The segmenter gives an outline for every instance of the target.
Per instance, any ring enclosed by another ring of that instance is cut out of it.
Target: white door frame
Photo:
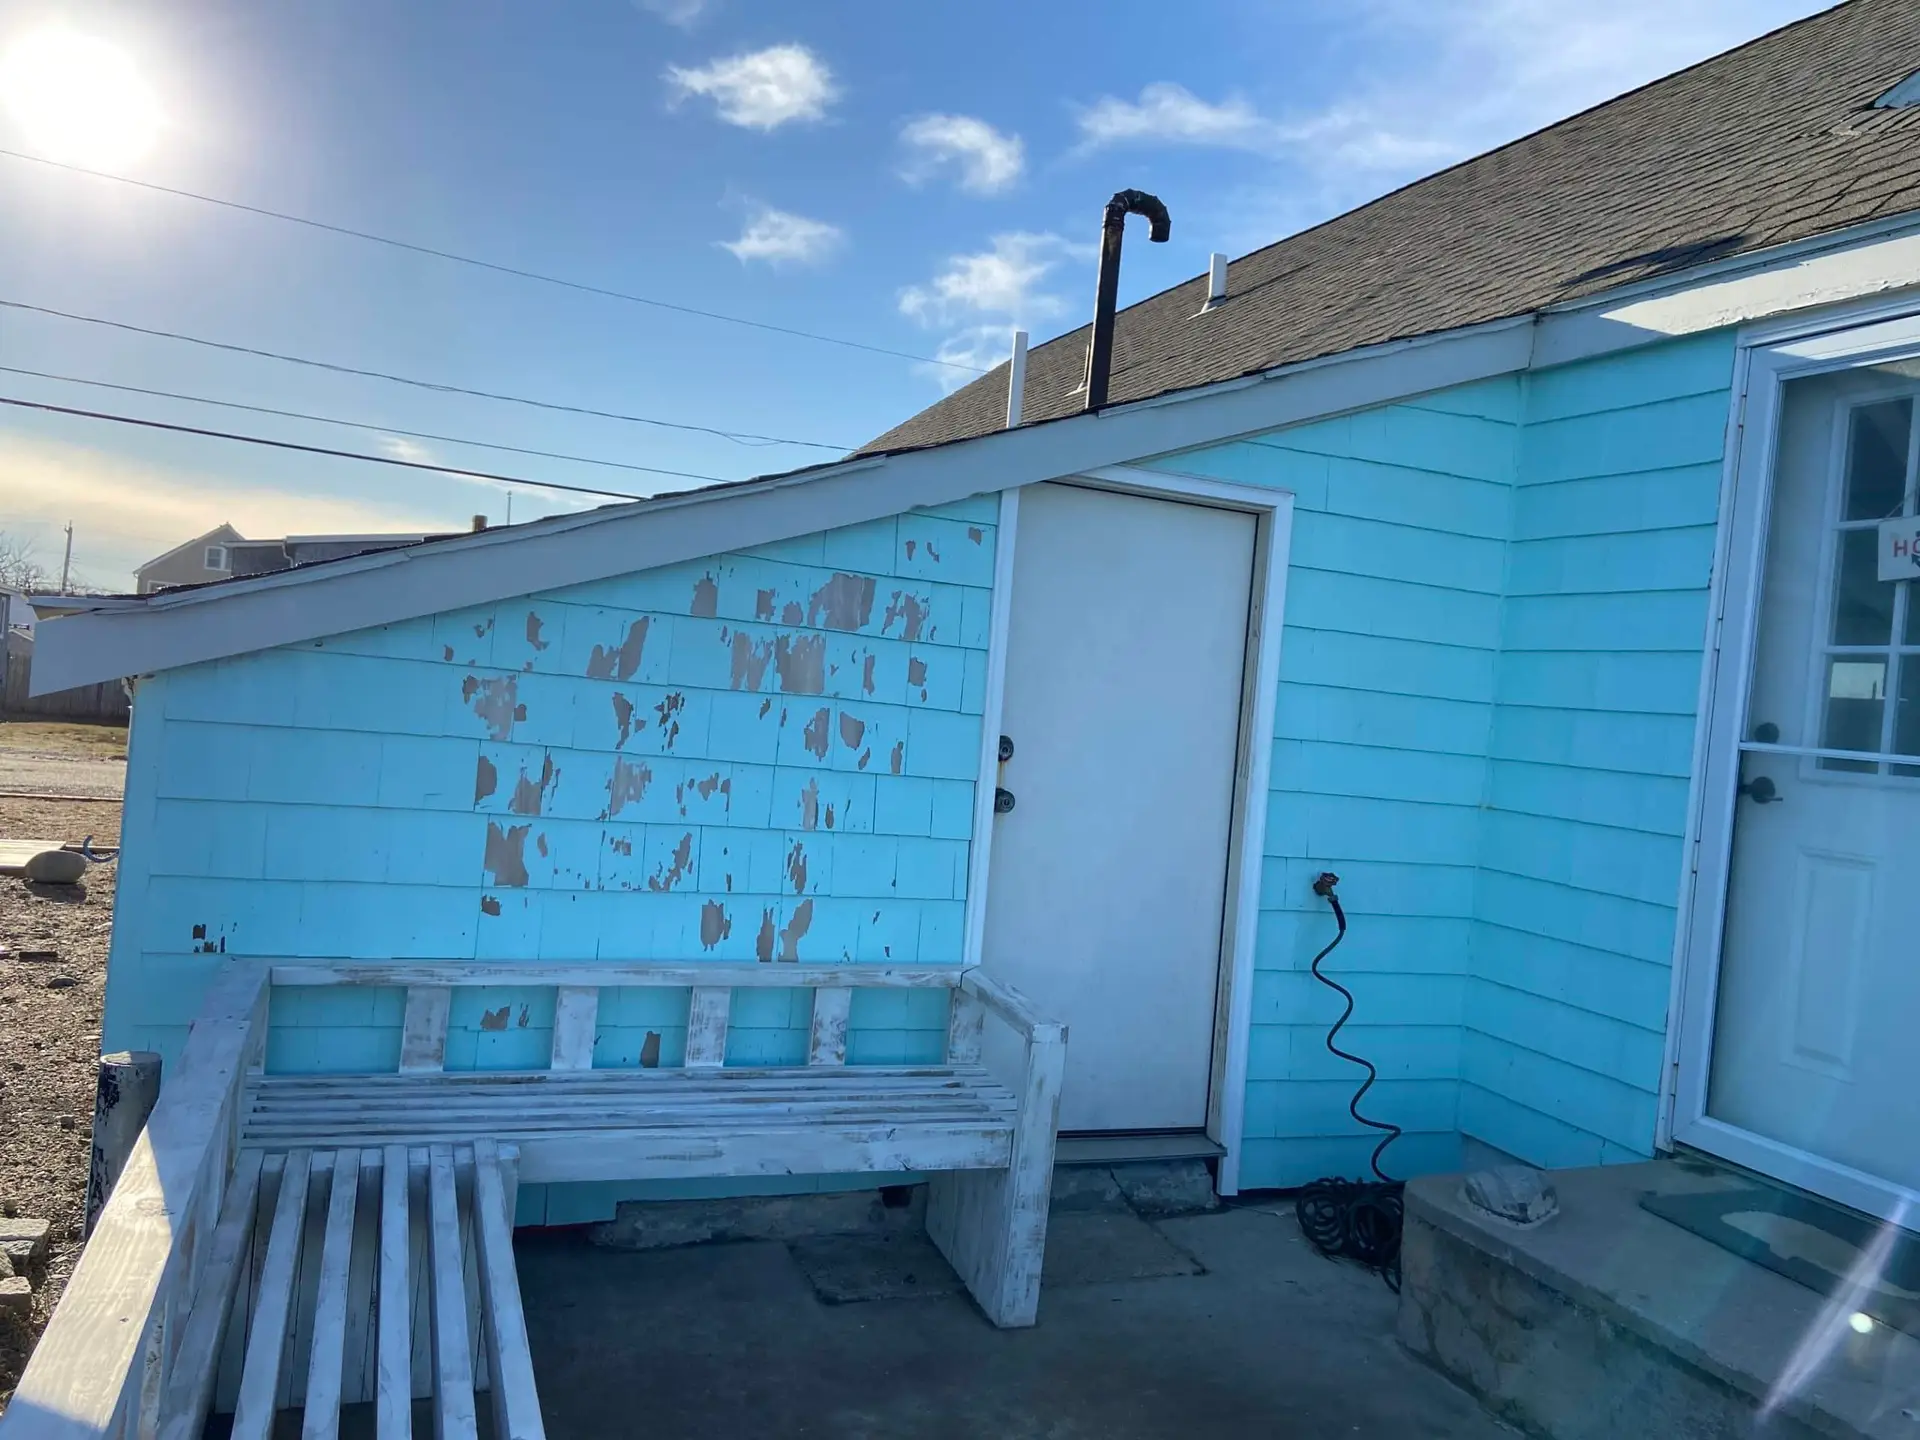
[[[1904,1219],[1920,1208],[1920,1193],[1711,1117],[1706,1112],[1740,761],[1755,644],[1782,395],[1788,380],[1863,366],[1883,358],[1920,353],[1920,302],[1911,296],[1827,313],[1819,319],[1743,330],[1737,349],[1691,788],[1676,939],[1659,1146],[1690,1145],[1884,1219]],[[1736,575],[1744,602],[1737,613],[1727,611]]]
[[[1254,515],[1257,527],[1227,872],[1227,885],[1205,1134],[1224,1148],[1216,1184],[1222,1196],[1238,1193],[1263,851],[1294,495],[1289,491],[1223,482],[1204,477],[1126,466],[1110,466],[1058,478],[1063,482],[1140,496],[1224,508]],[[969,869],[963,963],[972,967],[982,960],[1003,702],[1008,629],[1013,605],[1013,569],[1020,491],[1001,491],[980,754]]]

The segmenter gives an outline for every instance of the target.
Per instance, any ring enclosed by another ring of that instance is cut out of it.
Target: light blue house
[[[1119,313],[1106,405],[1085,410],[1087,336],[1069,333],[957,393],[852,458],[823,467],[99,607],[44,626],[34,679],[48,689],[138,674],[104,1046],[174,1052],[221,955],[980,963],[1070,1025],[1063,1131],[1105,1137],[1109,1154],[1213,1153],[1223,1193],[1361,1172],[1374,1141],[1346,1112],[1357,1074],[1322,1044],[1341,1003],[1307,969],[1335,929],[1311,882],[1332,870],[1353,925],[1327,964],[1358,997],[1345,1042],[1380,1068],[1368,1110],[1406,1130],[1385,1161],[1399,1176],[1457,1168],[1485,1147],[1546,1166],[1590,1165],[1692,1144],[1883,1216],[1920,1197],[1920,1063],[1903,1037],[1920,1008],[1914,888],[1892,868],[1920,826],[1920,604],[1910,599],[1920,357],[1920,113],[1892,102],[1920,62],[1920,14],[1895,0],[1858,0],[1308,231]],[[275,1008],[269,1070],[391,1069],[399,1050],[400,993],[313,990]],[[446,1051],[449,1068],[538,1066],[550,1047],[552,993],[461,994]],[[898,1064],[936,1054],[946,1011],[904,991],[856,996],[848,1059]],[[687,1022],[684,995],[599,1007],[597,1066],[674,1064]],[[803,1058],[806,1014],[778,990],[736,997],[729,1064]],[[634,1186],[523,1191],[522,1224],[598,1219]]]

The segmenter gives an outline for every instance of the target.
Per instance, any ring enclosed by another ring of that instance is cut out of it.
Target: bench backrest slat
[[[437,1073],[443,1068],[451,1000],[451,989],[444,985],[414,985],[407,990],[399,1071],[403,1073]]]
[[[556,1070],[582,1070],[592,1068],[599,996],[599,988],[570,986],[557,986],[550,1067]]]
[[[689,1067],[717,1067],[724,1064],[732,996],[731,987],[694,986],[691,993],[685,1051],[685,1064]]]
[[[846,1059],[848,1023],[853,991],[845,988],[819,988],[814,993],[808,1064],[816,1066],[844,1066]]]
[[[690,993],[683,1065],[694,1069],[725,1065],[733,993],[736,988],[812,989],[813,995],[806,1064],[825,1067],[846,1065],[853,989],[940,988],[951,991],[946,1057],[949,1064],[978,1064],[985,1008],[964,968],[951,966],[833,965],[655,962],[495,961],[395,962],[328,960],[269,960],[271,984],[291,988],[361,986],[404,987],[405,1005],[398,1074],[438,1074],[445,1069],[453,991],[490,986],[551,988],[554,1000],[549,1069],[556,1071],[593,1070],[602,989],[684,988]]]

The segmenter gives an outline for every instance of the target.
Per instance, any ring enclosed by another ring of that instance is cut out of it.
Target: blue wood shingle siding
[[[997,512],[991,497],[759,549],[169,672],[146,682],[136,712],[126,858],[106,1012],[106,1044],[176,1052],[205,981],[223,953],[384,958],[597,957],[958,963],[961,949]],[[277,997],[267,1063],[278,1071],[355,1070],[397,1063],[401,994],[303,991]],[[551,991],[459,991],[451,1018],[447,1065],[479,1069],[545,1065],[552,1036]],[[855,998],[848,1058],[869,1064],[932,1058],[945,1028],[944,994],[863,992]],[[686,995],[632,990],[605,997],[595,1055],[598,1065],[676,1064],[684,1042]],[[809,993],[760,990],[736,995],[729,1063],[790,1063],[804,1058]]]
[[[1577,1165],[1649,1153],[1652,1143],[1733,349],[1725,333],[1445,393],[1164,460],[1161,468],[1292,489],[1298,495],[1278,703],[1251,1037],[1242,1185],[1290,1186],[1325,1173],[1361,1174],[1374,1141],[1345,1112],[1360,1071],[1326,1052],[1323,1038],[1341,1003],[1307,972],[1334,925],[1309,886],[1321,869],[1337,870],[1353,930],[1328,964],[1359,999],[1343,1042],[1380,1066],[1367,1111],[1408,1129],[1386,1160],[1398,1175],[1458,1165],[1466,1136],[1543,1165]]]

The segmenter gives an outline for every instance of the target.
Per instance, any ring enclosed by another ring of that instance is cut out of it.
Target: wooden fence
[[[4,688],[0,690],[0,717],[11,719],[60,719],[87,722],[127,723],[131,709],[125,688],[119,680],[78,687],[41,696],[30,696],[31,653],[14,653],[7,656],[5,664]]]

